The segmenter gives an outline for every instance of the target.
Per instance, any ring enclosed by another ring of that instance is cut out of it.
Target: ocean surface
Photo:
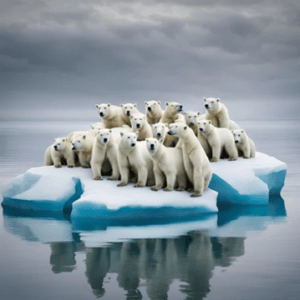
[[[266,300],[299,299],[300,283],[300,134],[300,122],[280,121],[237,122],[255,142],[258,151],[266,153],[286,163],[288,167],[286,181],[280,197],[270,200],[270,204],[262,207],[240,207],[232,206],[221,211],[215,216],[219,230],[213,234],[196,222],[192,230],[175,237],[157,238],[145,238],[106,244],[96,243],[101,230],[86,233],[74,231],[70,220],[35,217],[29,217],[19,212],[15,215],[1,210],[0,217],[0,300],[95,299],[205,299],[259,299]],[[90,127],[90,122],[0,122],[1,147],[0,154],[1,194],[11,180],[32,167],[42,166],[44,162],[44,152],[47,146],[52,144],[54,138],[64,136],[74,130],[86,130]]]

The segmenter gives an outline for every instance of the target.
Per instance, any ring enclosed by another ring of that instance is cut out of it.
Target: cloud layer
[[[158,99],[165,101],[180,101],[189,106],[206,96],[220,97],[229,104],[239,105],[243,102],[272,100],[279,103],[283,100],[297,101],[300,90],[299,80],[300,62],[300,5],[299,1],[276,2],[272,1],[195,1],[189,0],[163,1],[80,1],[76,0],[50,1],[15,1],[3,0],[0,15],[0,59],[1,105],[4,111],[15,111],[16,107],[24,110],[33,107],[41,112],[52,109],[54,105],[60,105],[65,108],[80,109],[87,105],[92,106],[96,103],[107,102],[119,103],[130,102],[141,103],[145,100]]]

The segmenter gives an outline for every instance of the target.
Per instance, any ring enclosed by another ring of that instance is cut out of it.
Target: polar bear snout
[[[174,134],[170,129],[167,133],[167,134],[172,135]]]
[[[178,105],[178,111],[181,112],[183,108],[183,105]]]
[[[157,132],[157,135],[156,133],[157,137],[161,137],[162,136],[160,132]]]
[[[108,142],[108,138],[104,138],[103,141],[103,143],[107,143]]]
[[[148,111],[151,112],[151,107],[148,107]]]
[[[141,126],[138,122],[136,125],[136,128],[138,128],[138,130]]]
[[[105,113],[101,112],[98,114],[102,117],[105,115],[103,114]]]
[[[150,150],[153,151],[155,150],[155,145],[154,144],[150,144]]]
[[[134,147],[136,144],[135,143],[131,143],[131,147]]]
[[[75,144],[73,142],[72,145],[72,149],[71,147],[72,150],[76,150]]]
[[[209,105],[207,104],[205,104],[205,108],[208,109],[209,109]]]
[[[126,115],[129,116],[130,116],[130,110],[127,110]]]
[[[57,145],[52,146],[54,147],[55,151],[58,151],[58,149]]]

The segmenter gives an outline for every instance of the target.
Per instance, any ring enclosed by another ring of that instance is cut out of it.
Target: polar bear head
[[[127,103],[125,104],[121,104],[121,108],[122,108],[123,115],[130,117],[133,113],[137,111],[137,104]]]
[[[187,126],[188,125],[182,122],[178,122],[180,123],[173,123],[169,125],[169,131],[167,133],[170,135],[179,137],[179,138],[184,136],[187,132],[188,130],[192,130]]]
[[[151,100],[153,101],[146,101],[144,102],[146,110],[146,114],[154,114],[158,111],[159,107],[160,109],[161,101],[157,101]]]
[[[55,151],[60,151],[64,150],[66,143],[66,139],[65,137],[63,138],[58,138],[54,139],[54,142],[53,147]]]
[[[96,123],[91,125],[91,130],[96,133],[100,130],[105,128],[103,124],[104,123]]]
[[[205,108],[209,111],[217,111],[219,110],[220,98],[203,98],[204,102],[204,104]]]
[[[181,103],[173,102],[166,102],[166,111],[170,114],[176,114],[182,111],[183,105],[179,104]]]
[[[243,143],[244,139],[245,141],[246,135],[246,131],[243,129],[236,129],[231,131],[232,133],[236,144]]]
[[[111,135],[112,130],[108,129],[100,129],[97,134],[97,139],[101,142],[99,143],[106,144],[109,142]]]
[[[150,154],[153,154],[157,152],[161,144],[162,144],[164,140],[162,139],[156,140],[158,139],[152,138],[147,138],[146,141],[146,145],[147,149]]]
[[[79,134],[74,137],[73,138],[71,142],[72,146],[72,150],[77,151],[83,151],[86,147],[86,134],[84,133],[80,134]]]
[[[167,133],[167,132],[169,128],[168,129],[168,124],[164,123],[155,123],[157,124],[153,124],[152,127],[153,136],[158,139],[163,138],[164,138]]]
[[[212,130],[213,126],[211,121],[209,120],[200,120],[202,121],[198,121],[198,128],[200,132],[204,133],[208,133]]]
[[[97,104],[96,107],[98,110],[98,112],[101,118],[105,118],[105,117],[109,116],[111,107],[111,104],[109,103],[107,104]]]
[[[132,115],[130,119],[132,128],[135,130],[140,130],[144,125],[146,121],[147,123],[146,117],[145,115],[139,114],[136,114]]]
[[[121,138],[120,144],[121,144],[126,147],[135,147],[135,146],[137,143],[138,132],[129,132],[123,133],[125,132],[120,132]]]
[[[188,111],[183,113],[185,114],[184,115],[186,123],[188,126],[192,126],[196,124],[197,124],[197,119],[199,115],[200,117],[200,112],[196,112]]]

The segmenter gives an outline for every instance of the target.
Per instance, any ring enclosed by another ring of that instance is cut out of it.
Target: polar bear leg
[[[78,156],[81,167],[85,168],[89,168],[90,167],[89,164],[84,157],[84,156],[79,153]]]
[[[154,166],[153,170],[155,178],[155,185],[151,187],[152,192],[153,191],[157,191],[161,189],[162,189],[162,188],[164,184],[164,177],[162,171],[156,166]]]
[[[224,146],[225,150],[229,156],[229,161],[233,161],[237,160],[238,154],[237,148],[236,148],[235,144],[231,143],[226,143]]]
[[[202,196],[202,195],[204,188],[204,178],[199,167],[194,165],[193,176],[194,193],[190,196],[193,197],[198,197]]]
[[[76,153],[71,153],[73,152],[69,153],[68,152],[67,159],[67,164],[69,168],[71,168],[75,167],[75,156],[74,154]]]
[[[112,168],[112,175],[107,179],[110,180],[119,180],[120,174],[119,168],[117,160],[117,151],[112,151],[108,152],[107,156]]]
[[[93,180],[101,180],[103,179],[101,175],[101,171],[103,162],[103,160],[92,160],[91,165],[93,176]]]
[[[147,177],[148,171],[146,166],[139,166],[137,169],[138,176],[138,180],[136,184],[135,183],[134,187],[145,187],[147,181]]]
[[[212,157],[211,162],[216,162],[218,161],[220,157],[221,151],[219,143],[215,143],[217,144],[211,145],[212,151]]]
[[[166,175],[167,186],[164,189],[164,191],[172,191],[174,187],[176,179],[176,175],[172,172],[167,172]]]
[[[53,158],[53,162],[55,167],[58,168],[62,167],[61,162],[61,158],[58,156],[54,156]]]

